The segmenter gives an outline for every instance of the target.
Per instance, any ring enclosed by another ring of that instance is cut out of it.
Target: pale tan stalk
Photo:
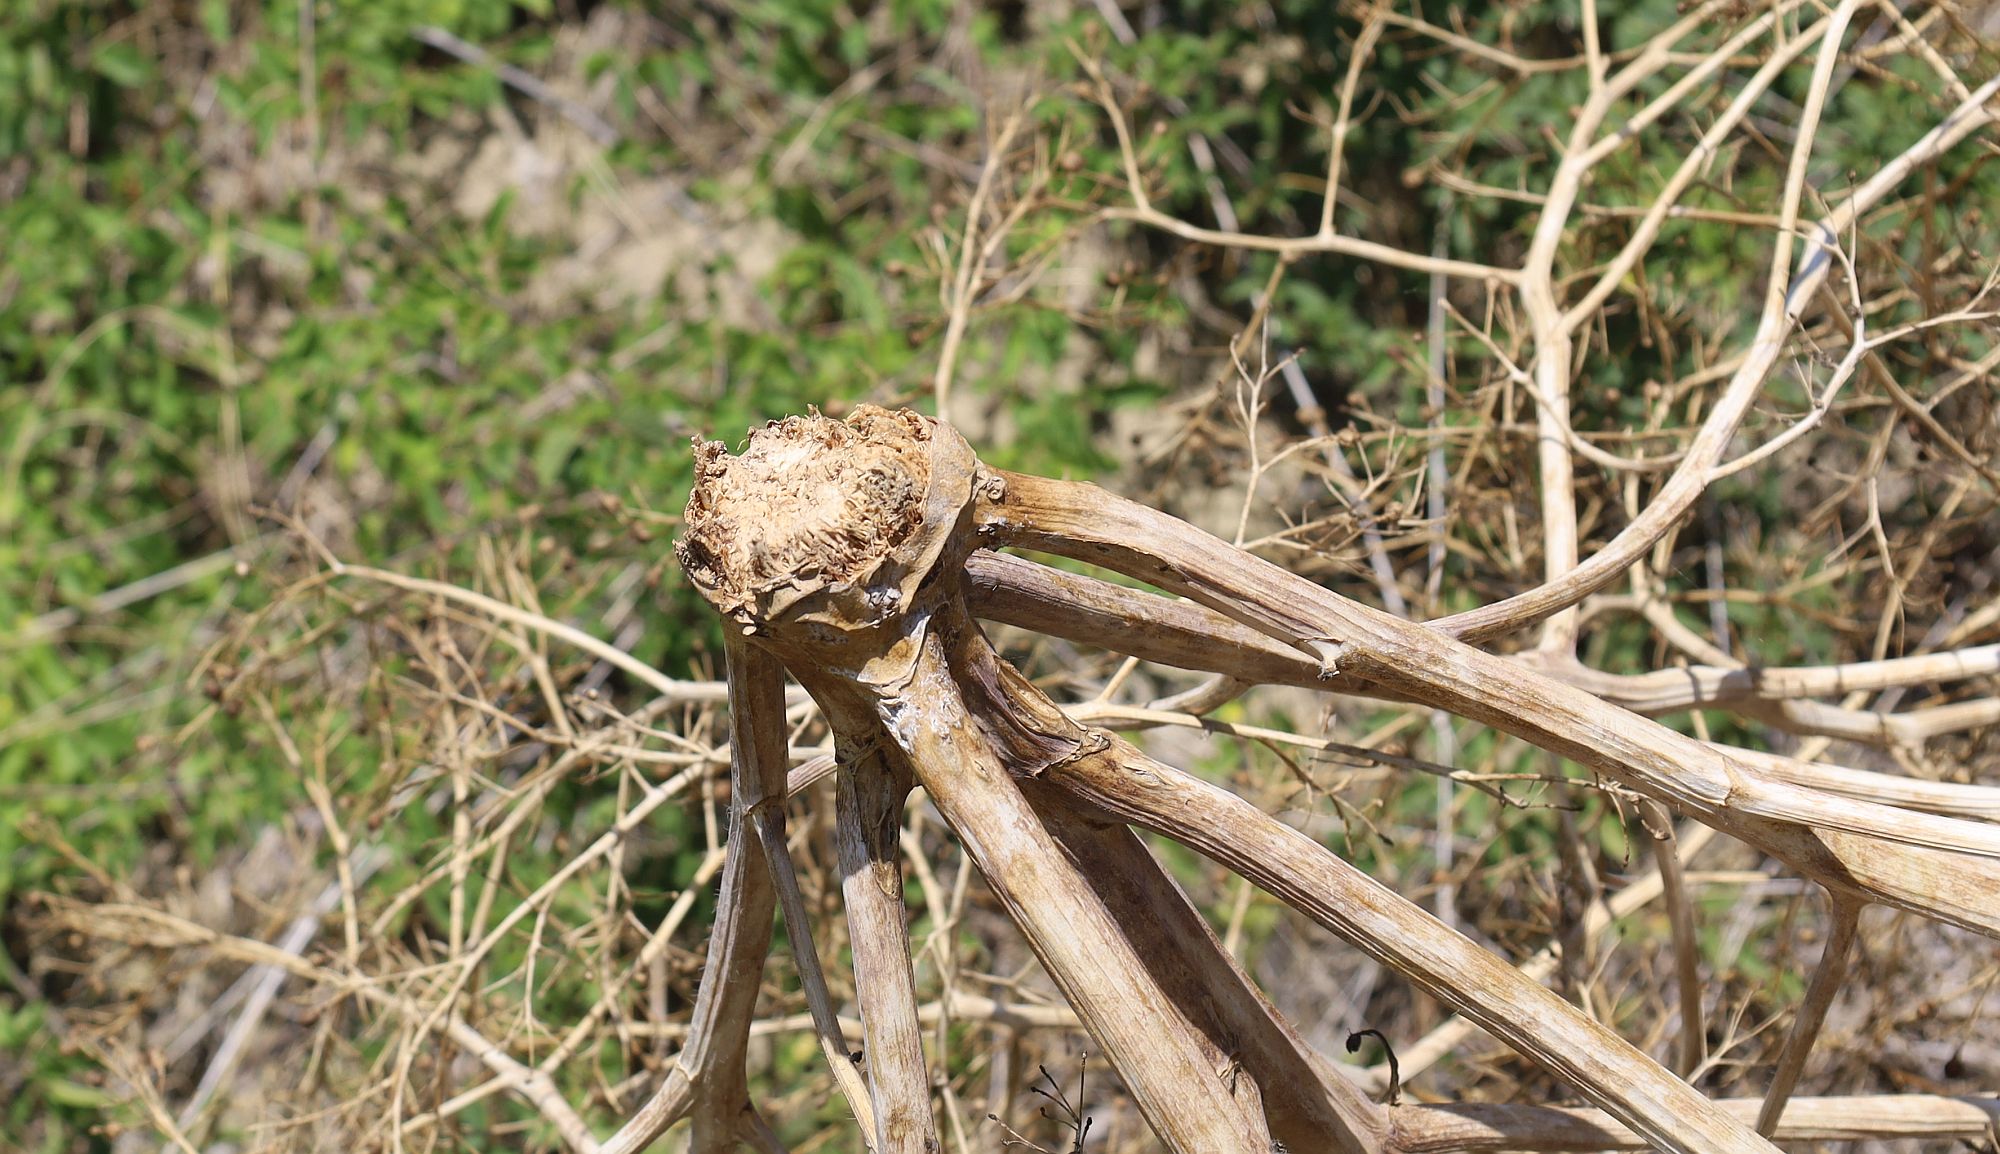
[[[1676,526],[1706,488],[1765,378],[1783,355],[1797,319],[1788,302],[1809,300],[1834,266],[1828,255],[1832,244],[1853,221],[1916,170],[1994,121],[1996,113],[1986,105],[2000,90],[2000,77],[1976,90],[1933,129],[1884,166],[1815,227],[1813,248],[1788,283],[1784,275],[1791,250],[1791,232],[1781,232],[1772,263],[1776,273],[1747,354],[1686,450],[1677,469],[1637,516],[1610,541],[1560,578],[1504,600],[1441,619],[1431,624],[1452,635],[1471,642],[1488,640],[1543,619],[1620,579],[1662,536]]]
[[[2000,912],[1986,896],[2000,883],[2000,829],[1824,795],[1778,781],[1701,743],[1508,662],[1349,600],[1231,547],[1192,526],[1089,485],[998,473],[980,513],[982,537],[990,544],[1019,545],[1101,564],[1196,600],[1319,658],[1329,681],[1346,673],[1409,700],[1449,709],[1600,771],[1782,858],[1825,885],[2000,935]]]
[[[1395,1112],[1391,1146],[1402,1154],[1459,1154],[1463,1152],[1647,1150],[1653,1145],[1598,1110],[1495,1104],[1465,1104],[1427,1107]],[[1916,1139],[1979,1141],[1988,1138],[2000,1120],[2000,1106],[1991,1098],[1914,1095],[1793,1099],[1772,1136],[1786,1142]],[[1726,1099],[1715,1105],[1730,1117],[1748,1126],[1759,1111],[1759,1099]]]
[[[1757,1116],[1758,1133],[1772,1135],[1807,1061],[1831,1003],[1839,991],[1844,980],[1857,929],[1860,907],[1856,903],[1836,901],[1830,912],[1831,927],[1825,945],[1772,1076],[1772,1082]]]
[[[1180,1006],[1148,976],[1148,965],[1120,920],[1067,853],[1057,830],[1051,830],[1023,797],[998,753],[988,745],[959,700],[936,640],[927,641],[909,679],[927,690],[919,699],[898,702],[897,721],[918,778],[1012,918],[1021,925],[1037,955],[1133,1091],[1136,1102],[1163,1143],[1184,1154],[1268,1151],[1271,1139],[1258,1102],[1239,1099],[1226,1079],[1229,1052],[1187,1018],[1191,1008]]]
[[[691,1150],[696,1154],[721,1154],[762,1124],[749,1098],[745,1063],[749,1031],[769,949],[777,903],[765,857],[749,840],[747,805],[761,794],[761,769],[775,763],[783,774],[786,738],[781,681],[775,715],[767,712],[771,705],[747,679],[730,678],[732,732],[730,836],[714,927],[686,1041],[662,1084],[602,1147],[603,1154],[634,1154],[647,1148],[674,1123],[692,1114]]]
[[[1664,1150],[1761,1150],[1747,1127],[1719,1113],[1706,1098],[1602,1025],[1303,835],[1231,794],[1147,757],[1113,738],[1102,753],[1087,754],[1050,770],[1051,781],[1120,816],[1200,850],[1312,918],[1558,1075]]]
[[[1002,554],[979,552],[967,560],[969,594],[974,611],[983,617],[1138,656],[1155,663],[1222,673],[1258,682],[1326,689],[1314,657],[1197,604],[1163,597]],[[1699,665],[1631,675],[1606,674],[1569,659],[1530,650],[1510,659],[1634,712],[1656,715],[1700,707],[1756,712],[1762,703],[1963,680],[2000,673],[2000,644],[1876,661],[1812,667],[1755,667]],[[1841,723],[1844,736],[1890,736],[1907,742],[1981,722],[1992,707],[1982,700],[1939,708],[1950,712],[1933,721],[1926,711],[1908,714],[1854,714],[1871,720]],[[1384,687],[1357,682],[1338,686],[1343,692],[1392,697]]]
[[[900,822],[909,782],[878,757],[859,758],[860,766],[842,769],[837,780],[835,840],[853,959],[854,979],[864,1031],[863,1059],[878,1129],[876,1148],[887,1154],[918,1154],[941,1149],[931,1103],[907,930],[899,847]]]
[[[867,1085],[846,1050],[821,965],[806,906],[787,847],[785,805],[787,797],[783,667],[766,652],[747,643],[740,635],[726,635],[725,645],[731,690],[732,722],[739,730],[738,756],[731,764],[744,767],[740,782],[732,776],[749,829],[759,841],[784,917],[794,962],[815,1023],[817,1036],[831,1073],[865,1135],[879,1134]]]
[[[1291,1050],[1294,1070],[1312,1070],[1211,937],[1186,932],[1200,920],[1124,831],[1059,806],[1040,806],[1024,795],[1014,775],[1030,775],[1068,747],[1048,744],[964,658],[977,631],[958,600],[956,579],[927,580],[937,567],[961,565],[977,461],[956,434],[917,415],[863,408],[848,422],[795,418],[755,433],[742,458],[724,458],[721,445],[703,446],[680,554],[693,582],[757,647],[782,657],[820,704],[839,741],[905,762],[1109,1057],[1158,1137],[1172,1150],[1268,1152],[1274,1132],[1339,1149],[1368,1149],[1377,1113],[1344,1083],[1306,1079],[1323,1101],[1314,1117],[1339,1121],[1352,1108],[1357,1125],[1348,1139],[1302,1125],[1279,1103],[1304,1102],[1296,1075],[1265,1060]],[[1245,1027],[1261,1017],[1269,1044],[1249,1045]],[[1112,877],[1092,877],[1082,861],[1116,862]],[[783,496],[812,493],[811,509],[786,506]]]
[[[1699,969],[1700,959],[1695,914],[1689,894],[1671,816],[1658,802],[1641,802],[1640,810],[1652,836],[1655,865],[1671,926],[1680,1017],[1680,1033],[1675,1072],[1685,1079],[1692,1076],[1706,1058],[1706,1034],[1703,1011],[1704,992]]]
[[[1125,647],[1238,677],[1324,681],[1453,711],[1573,759],[1778,857],[1830,888],[1842,909],[1877,900],[1999,935],[2000,829],[1812,791],[1510,661],[1349,601],[1166,516],[1087,486],[986,470],[948,427],[917,415],[864,408],[846,422],[796,418],[757,432],[741,459],[705,446],[680,554],[693,580],[755,647],[786,662],[884,799],[899,797],[904,766],[936,805],[1048,971],[1111,1058],[1159,1139],[1173,1151],[1287,1148],[1393,1149],[1417,1114],[1381,1113],[1303,1050],[1121,821],[1142,824],[1209,855],[1339,933],[1569,1082],[1647,1140],[1671,1150],[1768,1150],[1745,1119],[1724,1110],[1554,994],[1242,799],[1151,760],[1109,735],[1081,728],[994,655],[968,613],[967,591]],[[1240,624],[1145,594],[1106,596],[1096,587],[988,556],[959,578],[975,545],[1030,547],[1107,566],[1194,600]],[[1513,1113],[1492,1141],[1561,1149],[1559,1114]],[[913,1049],[916,1001],[889,991],[890,1045]],[[879,927],[862,968],[906,967],[907,945]],[[1699,992],[1683,990],[1688,1038],[1700,1037]],[[887,858],[893,803],[874,804]],[[818,1014],[822,1037],[837,1037],[841,1026]],[[810,494],[809,516],[786,504]]]

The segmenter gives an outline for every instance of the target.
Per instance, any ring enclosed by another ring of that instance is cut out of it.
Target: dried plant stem
[[[562,640],[648,685],[662,696],[675,701],[718,703],[728,699],[727,686],[712,682],[690,682],[670,678],[643,662],[577,628],[456,585],[409,576],[369,566],[348,564],[330,560],[334,575],[362,579],[463,604],[499,620]]]
[[[865,1033],[865,1066],[878,1129],[876,1148],[886,1154],[924,1154],[941,1148],[930,1104],[930,1082],[925,1062],[903,898],[903,878],[899,863],[901,816],[909,784],[877,756],[841,771],[837,781],[835,839],[853,958],[854,979]]]
[[[1028,619],[1245,680],[1334,681],[1471,718],[1603,771],[1648,796],[1646,820],[1665,831],[1670,806],[1775,855],[1831,889],[1843,916],[1874,900],[2000,935],[1989,893],[2000,878],[2000,830],[1809,790],[1516,663],[1342,598],[1169,517],[1087,486],[988,470],[943,423],[863,406],[846,422],[797,417],[755,432],[741,458],[703,445],[680,556],[694,584],[732,621],[732,677],[762,659],[766,717],[781,709],[780,662],[813,696],[845,751],[838,817],[867,1038],[882,1054],[873,1091],[895,1128],[867,1126],[871,1139],[915,1150],[933,1141],[893,850],[908,782],[920,784],[1058,986],[1111,1059],[1156,1135],[1174,1152],[1313,1148],[1362,1151],[1444,1148],[1431,1129],[1464,1143],[1529,1148],[1617,1145],[1591,1116],[1559,1111],[1385,1112],[1301,1045],[1125,823],[1159,832],[1212,858],[1337,933],[1576,1087],[1641,1138],[1664,1150],[1770,1150],[1747,1117],[1713,1102],[1585,1014],[1306,837],[1229,792],[1150,759],[1110,734],[1082,727],[996,656],[970,615],[970,596]],[[1682,1067],[1698,1064],[1703,1031],[1690,911],[1673,843],[1663,843],[1656,892],[1670,892],[1682,991]],[[978,546],[1024,546],[1107,566],[1203,604],[1206,611],[986,557],[959,576]],[[775,870],[785,872],[778,777],[774,755],[749,805]],[[1824,1007],[1810,998],[1766,1120],[1778,1117]],[[839,1075],[841,1024],[816,1001],[813,1019]],[[1845,939],[1813,986],[1837,989]],[[1099,700],[1081,709],[1089,717],[1146,713]]]
[[[1657,1147],[1598,1110],[1505,1105],[1439,1105],[1396,1112],[1390,1147],[1402,1154],[1458,1154],[1462,1152],[1647,1150]],[[2000,1120],[2000,1110],[1991,1098],[1905,1095],[1793,1099],[1772,1137],[1787,1142],[1915,1138],[1982,1140]],[[1719,1100],[1716,1107],[1748,1127],[1762,1106],[1758,1099]]]
[[[1644,54],[1622,73],[1619,85],[1595,85],[1590,99],[1576,117],[1565,156],[1554,177],[1524,264],[1520,288],[1522,307],[1533,332],[1538,436],[1537,453],[1542,511],[1545,587],[1561,586],[1578,566],[1579,550],[1569,403],[1573,361],[1572,326],[1555,297],[1553,266],[1584,177],[1595,164],[1589,146],[1614,101],[1630,85],[1661,63],[1673,36],[1654,37]],[[1841,36],[1859,0],[1848,0],[1824,23],[1821,58],[1793,152],[1793,177],[1786,186],[1773,266],[1773,282],[1781,282],[1791,249],[1791,229],[1801,194],[1802,175]],[[1788,62],[1783,51],[1773,55],[1677,174],[1683,187],[1717,140],[1721,139]],[[1566,655],[1574,649],[1579,620],[1573,601],[1544,615],[1541,650]],[[1669,205],[1682,189],[1671,183],[1656,203]],[[1761,380],[1745,384],[1742,400],[1746,406]],[[1652,240],[1643,227],[1638,232],[1645,242],[1631,250],[1642,253]]]
[[[1346,141],[1352,126],[1353,104],[1361,75],[1385,26],[1382,12],[1378,8],[1371,10],[1363,29],[1350,50],[1348,66],[1340,89],[1337,112],[1330,134],[1328,173],[1317,234],[1324,239],[1335,236],[1335,212],[1341,181]]]
[[[1988,897],[2000,883],[2000,865],[1989,856],[2000,850],[2000,831],[1977,824],[1829,797],[1780,782],[1710,747],[1505,661],[1356,603],[1246,554],[1182,522],[1087,485],[1004,473],[991,488],[1000,494],[981,509],[982,533],[988,543],[1019,545],[1102,564],[1203,603],[1319,659],[1328,677],[1351,673],[1370,685],[1474,719],[1608,774],[1646,794],[1778,856],[1824,884],[1992,934],[2000,934],[2000,914]]]
[[[1129,935],[1134,928],[1121,922],[1066,850],[1058,835],[1030,805],[996,753],[979,740],[957,703],[948,698],[914,705],[909,755],[920,780],[1012,917],[1024,928],[1044,965],[1131,1085],[1139,1106],[1163,1142],[1178,1151],[1250,1151],[1270,1148],[1270,1136],[1253,1104],[1236,1099],[1221,1074],[1228,1067],[1228,1052],[1187,1016],[1197,1008],[1176,1004]],[[920,667],[917,675],[936,685],[942,669]]]
[[[1672,927],[1676,980],[1681,1021],[1676,1073],[1686,1079],[1699,1069],[1706,1056],[1706,1033],[1703,1014],[1703,986],[1700,978],[1699,951],[1694,912],[1670,814],[1655,802],[1646,801],[1639,807],[1644,821],[1652,833],[1654,856],[1662,896]]]
[[[1613,926],[1618,919],[1626,917],[1663,894],[1665,880],[1657,869],[1637,879],[1599,905],[1595,904],[1585,913],[1583,931],[1586,939],[1597,938]],[[1403,1075],[1412,1078],[1440,1061],[1468,1039],[1475,1027],[1469,1019],[1455,1015],[1410,1046],[1398,1048]],[[1676,837],[1677,857],[1683,866],[1716,836],[1711,828],[1689,822],[1690,828]],[[1547,983],[1557,973],[1558,959],[1553,949],[1545,947],[1519,966],[1520,973],[1538,983]],[[1370,1068],[1372,1084],[1386,1085],[1387,1069]]]
[[[751,832],[759,840],[783,913],[793,956],[830,1072],[866,1135],[879,1134],[866,1082],[845,1047],[812,933],[810,920],[787,845],[785,813],[787,764],[784,717],[784,677],[782,667],[767,653],[733,636],[726,639],[737,764],[744,768],[739,781],[733,776]]]
[[[1092,803],[1205,853],[1312,918],[1583,1091],[1627,1125],[1667,1149],[1755,1149],[1743,1126],[1717,1112],[1709,1101],[1621,1038],[1317,844],[1233,795],[1150,759],[1122,742],[1113,742],[1107,755],[1081,757],[1055,770],[1051,779]]]
[[[2000,77],[1978,88],[1937,126],[1876,172],[1814,229],[1814,247],[1783,291],[1792,233],[1782,230],[1772,264],[1778,270],[1745,359],[1735,371],[1672,475],[1638,515],[1607,544],[1559,578],[1512,597],[1431,623],[1446,633],[1473,642],[1490,639],[1544,618],[1619,580],[1664,534],[1676,526],[1706,488],[1764,380],[1783,355],[1797,316],[1788,311],[1788,302],[1808,300],[1829,273],[1833,262],[1826,256],[1833,241],[1862,212],[1876,203],[1911,173],[1994,121],[1995,113],[1986,105],[2000,89]]]
[[[693,1116],[690,1149],[697,1154],[720,1154],[763,1126],[749,1098],[745,1060],[750,1027],[770,945],[777,901],[765,856],[750,845],[748,806],[764,792],[763,776],[774,762],[783,775],[785,737],[780,680],[777,716],[768,715],[770,680],[733,677],[728,681],[736,739],[732,744],[730,835],[716,917],[686,1041],[662,1084],[602,1147],[603,1154],[638,1154],[683,1117]]]
[[[357,981],[316,964],[275,944],[222,933],[162,910],[125,903],[84,904],[64,899],[49,899],[55,925],[97,938],[151,946],[204,948],[236,962],[268,966],[388,1009],[409,1023],[430,1017],[430,1008],[373,983]],[[597,1154],[600,1148],[587,1127],[547,1075],[521,1063],[456,1014],[446,1014],[437,1027],[460,1048],[501,1078],[506,1086],[535,1108],[570,1147],[581,1154]]]
[[[990,146],[969,206],[959,248],[957,269],[951,283],[947,327],[933,380],[933,392],[938,414],[942,417],[949,417],[952,384],[959,351],[972,313],[975,282],[984,258],[992,253],[991,239],[982,236],[983,220],[996,178],[1006,165],[1007,152],[1022,123],[1022,115],[1016,112],[1005,119]]]
[[[1301,651],[1193,602],[1177,601],[1001,554],[980,552],[968,559],[969,598],[979,616],[1174,666],[1214,672],[1257,683],[1284,684],[1401,701],[1409,696],[1347,670],[1337,683],[1321,678],[1319,662]],[[1625,709],[1650,715],[1711,706],[1762,718],[1773,705],[1813,708],[1813,721],[1851,738],[1918,744],[1928,736],[1984,723],[1996,704],[1988,698],[1904,714],[1858,713],[1792,699],[1847,691],[1968,679],[1988,674],[2000,660],[2000,647],[1982,646],[1944,653],[1834,666],[1761,669],[1712,664],[1627,676],[1600,673],[1570,658],[1532,650],[1508,659]],[[2000,805],[2000,790],[1785,762],[1790,780],[1841,794],[1955,816],[1989,817]],[[1729,748],[1728,753],[1765,764],[1767,755]],[[1663,628],[1671,613],[1660,605]]]
[[[1773,1133],[1810,1055],[1827,1011],[1844,981],[1858,923],[1860,907],[1857,903],[1835,900],[1830,911],[1830,933],[1773,1074],[1772,1083],[1757,1117],[1757,1131],[1765,1136]]]
[[[795,962],[814,1022],[816,1033],[834,1079],[866,1135],[877,1132],[868,1087],[857,1068],[857,1058],[845,1050],[838,1021],[812,935],[809,916],[786,845],[782,815],[773,807],[751,815],[751,823],[772,873]]]
[[[1517,283],[1520,275],[1514,270],[1454,259],[1438,259],[1372,241],[1341,235],[1282,238],[1216,230],[1194,225],[1147,206],[1106,209],[1102,215],[1107,219],[1128,220],[1198,243],[1274,253],[1283,256],[1326,253],[1351,256],[1411,271],[1438,274],[1481,282]]]

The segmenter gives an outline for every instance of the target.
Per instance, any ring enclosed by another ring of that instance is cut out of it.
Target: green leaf
[[[538,441],[532,454],[531,467],[538,484],[546,488],[552,486],[558,478],[585,430],[576,425],[558,425],[549,429]]]
[[[102,1089],[87,1087],[71,1081],[60,1079],[51,1079],[41,1084],[42,1093],[52,1102],[58,1105],[80,1108],[99,1109],[112,1105],[117,1099]]]
[[[139,52],[135,45],[119,42],[102,46],[93,52],[91,58],[91,69],[114,84],[126,88],[136,88],[150,81],[153,75],[153,64]]]

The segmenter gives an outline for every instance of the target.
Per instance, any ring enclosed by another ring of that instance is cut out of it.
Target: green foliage
[[[641,606],[643,659],[677,672],[713,645],[710,615],[693,609],[656,537],[608,533],[591,492],[670,511],[686,499],[690,433],[726,435],[807,406],[907,395],[936,362],[937,295],[882,271],[924,263],[919,230],[937,190],[920,162],[867,163],[833,123],[815,158],[835,175],[887,172],[887,199],[837,212],[825,183],[773,176],[771,155],[745,159],[749,185],[697,176],[685,191],[705,219],[767,221],[784,235],[774,268],[752,274],[727,250],[634,295],[549,285],[578,240],[526,222],[519,191],[502,192],[483,213],[459,211],[450,172],[463,171],[490,115],[553,116],[515,103],[491,70],[445,57],[413,34],[434,25],[533,72],[551,60],[562,26],[548,3],[507,6],[424,0],[315,9],[309,58],[296,2],[203,2],[186,25],[127,5],[17,5],[0,14],[0,156],[33,157],[0,207],[0,373],[0,908],[69,881],[48,830],[115,875],[135,869],[153,841],[170,836],[196,866],[240,849],[247,831],[288,822],[303,797],[266,724],[250,714],[218,714],[190,674],[230,618],[269,602],[264,570],[286,532],[256,509],[300,500],[301,461],[316,452],[307,500],[351,515],[334,546],[348,559],[418,558],[444,575],[471,574],[478,537],[518,522],[604,565],[639,562],[661,582]],[[836,5],[769,4],[591,58],[587,71],[612,80],[628,139],[609,155],[611,181],[672,180],[689,158],[646,126],[642,103],[695,88],[718,116],[816,103],[883,49]],[[1095,414],[1158,395],[1140,382],[1091,398],[1039,396],[1029,384],[1074,346],[1070,324],[1028,300],[982,322],[973,340],[1019,409],[1022,465],[1070,473],[1104,468]],[[32,1024],[41,1004],[0,991],[0,1046],[32,1072],[5,1128],[60,1150],[79,1142],[105,1100]],[[378,695],[373,718],[319,717],[313,700],[273,699],[279,725],[350,732],[325,751],[357,813],[398,786],[374,739],[395,708]],[[658,916],[700,861],[699,829],[668,813],[648,833],[660,844],[631,877],[640,912]],[[950,148],[977,123],[962,103],[901,101],[887,111],[891,130]],[[244,578],[225,565],[107,614],[91,598],[234,547],[252,566]],[[406,810],[385,882],[412,881],[450,833],[418,808]],[[553,821],[592,829],[611,803],[602,789],[564,788],[547,803]],[[529,852],[516,855],[501,917],[554,866]],[[552,1016],[588,1004],[590,986],[557,976],[537,993]],[[313,106],[324,163],[345,166],[319,180],[297,168]],[[949,7],[916,3],[902,18],[916,35],[942,34]],[[594,194],[583,181],[549,191],[574,208]],[[401,916],[442,924],[447,911],[423,902]],[[998,49],[998,24],[982,17],[975,43]],[[557,615],[601,613],[601,603],[544,606]],[[410,165],[441,149],[438,178]]]

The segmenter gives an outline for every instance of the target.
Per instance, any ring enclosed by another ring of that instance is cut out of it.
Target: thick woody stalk
[[[903,802],[908,792],[907,778],[894,772],[882,757],[868,757],[842,767],[837,781],[835,839],[851,942],[856,989],[864,1031],[864,1056],[878,1133],[877,1149],[887,1154],[921,1154],[942,1149],[932,1112],[905,918],[902,875],[898,855]]]
[[[769,654],[746,644],[740,637],[726,641],[737,756],[733,762],[746,770],[731,779],[742,795],[732,800],[747,818],[749,829],[760,842],[786,925],[794,961],[832,1077],[867,1135],[878,1133],[867,1082],[848,1057],[815,942],[805,901],[788,849],[786,833],[787,765],[783,711],[784,687],[783,670]]]
[[[994,653],[955,598],[937,616],[953,624],[940,630],[940,652],[968,715],[997,748],[1032,812],[1054,837],[1060,855],[1075,866],[1135,949],[1133,963],[1169,1000],[1174,1017],[1185,1017],[1214,1052],[1212,1072],[1222,1074],[1234,1094],[1260,1094],[1271,1135],[1293,1149],[1373,1150],[1379,1147],[1380,1112],[1292,1032],[1255,990],[1191,903],[1125,825],[1127,815],[1106,813],[1066,786],[1064,767],[1088,756],[1101,740],[1073,723]],[[965,836],[945,797],[962,791],[950,762],[928,762],[937,771],[923,777],[928,792]],[[1069,923],[1061,910],[1027,910],[1059,935]],[[989,819],[977,811],[960,815],[978,826]]]
[[[847,422],[798,417],[754,433],[741,458],[704,445],[680,554],[693,581],[742,633],[730,646],[784,663],[820,705],[844,753],[839,823],[874,1095],[885,1119],[873,1135],[884,1148],[922,1150],[937,1141],[928,1113],[893,847],[901,802],[912,780],[924,787],[1035,952],[1109,1056],[1164,1145],[1175,1151],[1380,1150],[1425,1144],[1413,1117],[1367,1103],[1275,1015],[1126,824],[1146,826],[1208,854],[1350,940],[1567,1080],[1630,1129],[1664,1150],[1770,1150],[1740,1115],[1721,1109],[1613,1033],[1311,841],[1231,794],[1153,761],[1106,734],[1081,728],[995,655],[970,615],[968,592],[1005,590],[1007,562],[982,561],[970,582],[962,574],[977,548],[1021,544],[1102,564],[1187,596],[1247,627],[1201,630],[1202,616],[1145,642],[1238,676],[1297,681],[1301,659],[1371,692],[1451,709],[1618,777],[1641,791],[1787,860],[1847,901],[1885,901],[1995,934],[2000,926],[1989,892],[2000,879],[1993,827],[1847,800],[1800,787],[1556,681],[1427,629],[1368,610],[1166,516],[1086,486],[988,471],[949,427],[919,416],[864,407]],[[1151,617],[1113,599],[1078,597],[1106,633]],[[760,778],[748,803],[761,806],[779,787]]]
[[[719,445],[703,447],[680,555],[695,585],[761,649],[782,660],[821,704],[856,774],[907,769],[927,790],[1049,971],[1110,1057],[1161,1140],[1174,1150],[1268,1152],[1274,1137],[1316,1149],[1375,1149],[1379,1111],[1307,1058],[1200,925],[1199,918],[1121,824],[1027,797],[1017,779],[1073,753],[1073,742],[1053,744],[969,683],[966,640],[977,636],[955,575],[972,543],[970,511],[980,475],[970,449],[951,431],[915,415],[863,408],[849,423],[798,417],[755,433],[742,458],[727,459]]]
[[[1055,569],[1009,555],[982,551],[967,559],[968,597],[977,616],[1175,667],[1216,673],[1247,682],[1288,685],[1393,700],[1408,700],[1408,696],[1344,670],[1335,684],[1321,677],[1319,663],[1301,651],[1202,606]],[[1804,696],[1973,677],[1996,671],[2000,647],[1987,646],[1909,659],[1793,669],[1725,669],[1698,667],[1627,676],[1602,673],[1572,661],[1540,663],[1534,650],[1512,658],[1536,672],[1574,686],[1610,704],[1642,713],[1669,712],[1694,705]],[[1714,746],[1724,756],[1750,764],[1779,781],[1838,796],[1947,816],[1993,821],[2000,818],[2000,788],[1928,780],[1807,762],[1737,747]],[[1960,825],[1958,849],[1986,844]]]
[[[770,872],[749,828],[748,805],[761,794],[760,766],[785,763],[784,705],[780,680],[776,700],[758,697],[756,681],[734,672],[730,682],[732,725],[730,829],[717,915],[685,1045],[662,1084],[648,1100],[601,1148],[600,1154],[632,1154],[645,1149],[682,1118],[692,1116],[691,1154],[724,1154],[763,1130],[763,1123],[749,1098],[745,1063],[749,1032],[770,947],[777,902]]]
[[[1838,893],[1893,905],[2000,937],[2000,909],[1991,898],[2000,888],[2000,835],[1992,827],[1821,794],[1778,780],[1751,764],[1498,657],[1349,600],[1164,514],[1086,484],[998,473],[979,512],[984,543],[1030,547],[1106,566],[1193,599],[1318,659],[1325,679],[1346,678],[1470,718],[1583,764],[1772,854]]]
[[[1313,841],[1234,795],[1146,757],[1125,743],[1111,738],[1102,748],[1050,770],[1050,782],[1122,817],[1173,838],[1221,862],[1326,927],[1568,1081],[1630,1127],[1666,1150],[1765,1150],[1741,1124],[1719,1112],[1706,1098],[1601,1024]]]
[[[1252,1079],[1230,1078],[1230,1050],[1194,1014],[1157,980],[1128,923],[1100,896],[1069,851],[1062,814],[1051,824],[1031,806],[949,681],[942,638],[925,643],[913,679],[930,691],[897,702],[901,737],[926,789],[1047,969],[1131,1086],[1142,1111],[1168,1146],[1181,1151],[1268,1151],[1271,1141]]]

